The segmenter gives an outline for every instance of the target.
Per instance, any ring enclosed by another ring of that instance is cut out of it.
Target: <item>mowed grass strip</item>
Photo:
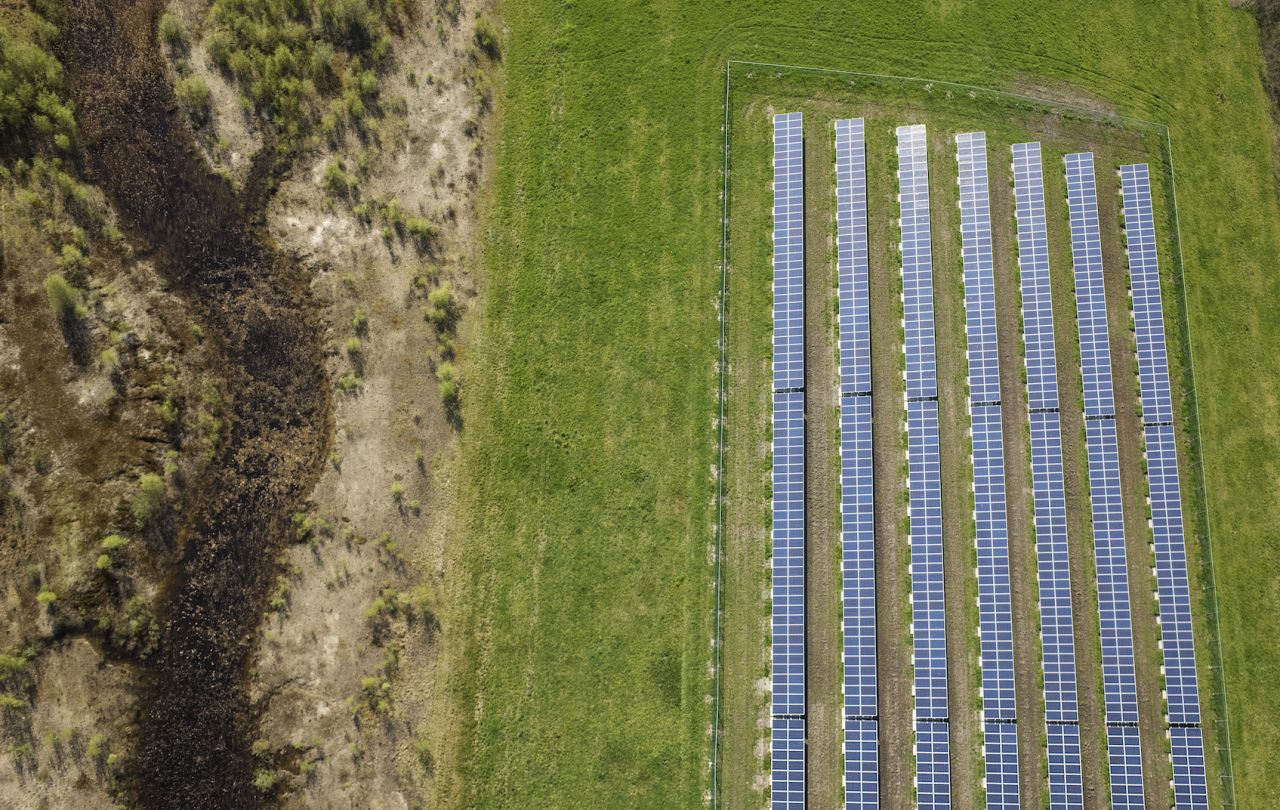
[[[440,614],[453,706],[439,762],[458,764],[437,777],[453,806],[609,807],[682,807],[702,804],[709,784],[711,545],[723,65],[730,56],[934,77],[1076,97],[1080,88],[1128,112],[1169,122],[1177,155],[1182,240],[1215,558],[1240,807],[1262,806],[1280,790],[1280,777],[1269,764],[1280,741],[1280,661],[1274,649],[1280,618],[1270,607],[1280,582],[1280,502],[1263,496],[1280,476],[1277,400],[1280,277],[1269,271],[1280,240],[1271,127],[1253,19],[1212,0],[1154,12],[1148,4],[1018,3],[1007,0],[974,6],[885,3],[848,8],[823,4],[667,4],[639,9],[583,3],[504,6],[504,91],[486,236],[481,301],[466,343],[458,534],[446,572],[454,594]],[[1202,575],[1205,546],[1199,534],[1189,549],[1194,571]],[[1206,606],[1198,583],[1197,629]]]

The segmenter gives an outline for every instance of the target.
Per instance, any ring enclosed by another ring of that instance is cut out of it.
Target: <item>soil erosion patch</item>
[[[137,745],[128,786],[143,807],[222,808],[254,807],[262,801],[253,784],[254,763],[250,751],[258,716],[245,684],[253,637],[276,573],[275,560],[288,535],[288,519],[315,483],[330,435],[331,403],[322,364],[320,321],[302,268],[278,251],[263,233],[261,218],[244,200],[266,198],[251,190],[241,200],[227,183],[212,174],[184,125],[162,68],[154,34],[158,0],[71,0],[58,44],[76,106],[86,172],[108,194],[131,241],[188,301],[215,350],[213,373],[228,404],[228,425],[210,472],[188,485],[182,511],[163,532],[173,554],[156,609],[162,635],[156,651],[141,663]]]

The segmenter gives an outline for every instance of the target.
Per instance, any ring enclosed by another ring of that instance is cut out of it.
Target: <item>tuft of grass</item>
[[[153,473],[145,473],[139,477],[138,487],[133,496],[130,504],[132,513],[139,528],[145,528],[155,517],[162,506],[165,488],[164,480],[159,476]]]
[[[172,48],[184,48],[188,43],[188,34],[185,26],[179,18],[171,12],[166,11],[160,18],[158,29],[160,38]]]
[[[194,121],[201,123],[209,119],[211,92],[203,78],[196,74],[191,74],[178,80],[175,85],[175,93],[179,102]]]

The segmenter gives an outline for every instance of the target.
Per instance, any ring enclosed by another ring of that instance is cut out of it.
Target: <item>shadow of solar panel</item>
[[[771,752],[771,796],[770,805],[773,810],[803,810],[805,806],[805,752],[806,724],[802,718],[776,718],[772,719]]]

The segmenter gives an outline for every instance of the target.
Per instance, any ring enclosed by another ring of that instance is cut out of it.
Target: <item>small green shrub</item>
[[[491,58],[496,59],[500,58],[500,47],[498,35],[496,29],[490,20],[482,14],[476,21],[474,35],[474,40],[477,47],[482,52]]]
[[[127,538],[117,534],[113,534],[104,538],[100,544],[101,548],[105,551],[112,551],[127,547],[131,541]]]
[[[56,316],[65,323],[74,322],[87,316],[87,312],[82,303],[81,292],[60,273],[51,273],[44,278],[44,289],[50,306]]]
[[[58,599],[58,595],[50,589],[42,589],[37,595],[36,600],[38,604],[49,606],[55,603]]]
[[[112,559],[108,554],[102,553],[97,558],[95,562],[95,568],[100,571],[105,571],[110,569],[112,565]]]
[[[131,501],[131,508],[136,521],[139,527],[144,527],[150,523],[159,511],[163,501],[165,485],[163,479],[158,475],[151,473],[145,473],[139,477],[138,488]]]
[[[349,176],[340,161],[334,160],[327,164],[323,173],[321,183],[324,189],[333,196],[346,196],[350,191],[353,184]]]
[[[180,104],[185,108],[192,119],[198,122],[204,122],[209,116],[211,91],[201,76],[191,74],[178,80],[175,86],[175,93]]]
[[[161,39],[170,46],[176,48],[184,47],[188,40],[186,28],[180,19],[172,13],[166,11],[161,17],[159,24],[159,31]]]

